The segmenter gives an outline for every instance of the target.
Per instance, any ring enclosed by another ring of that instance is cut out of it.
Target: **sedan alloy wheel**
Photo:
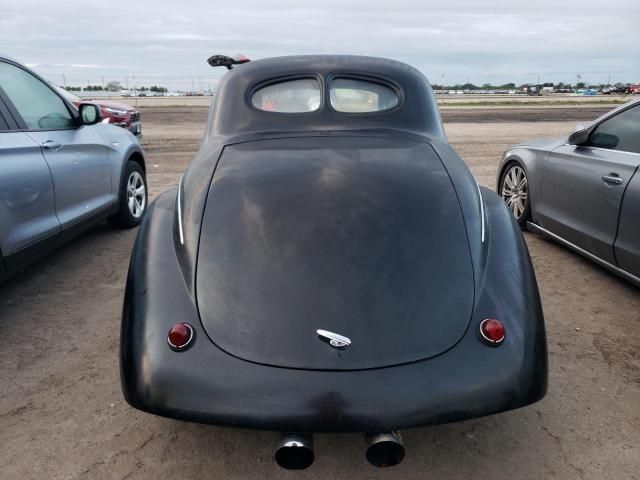
[[[527,210],[528,192],[528,184],[526,175],[524,169],[519,165],[512,165],[505,173],[502,180],[501,189],[500,193],[507,206],[512,212],[515,218],[519,221],[524,219]]]

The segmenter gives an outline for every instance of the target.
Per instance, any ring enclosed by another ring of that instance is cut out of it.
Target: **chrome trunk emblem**
[[[351,340],[347,337],[343,336],[339,334],[324,330],[318,329],[316,333],[322,340],[327,341],[332,347],[340,349],[348,346],[351,344]]]

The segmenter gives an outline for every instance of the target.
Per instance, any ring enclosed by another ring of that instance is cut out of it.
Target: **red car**
[[[630,92],[632,94],[640,94],[640,84],[633,84],[629,86]]]
[[[84,99],[52,83],[53,88],[61,94],[67,100],[77,107],[84,103],[97,104],[100,108],[102,117],[104,122],[108,123],[128,129],[131,133],[137,136],[141,136],[142,132],[142,126],[139,112],[133,107],[127,104],[115,101],[106,100]]]

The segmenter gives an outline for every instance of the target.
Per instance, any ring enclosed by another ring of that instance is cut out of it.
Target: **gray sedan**
[[[100,109],[94,104],[83,104],[78,111],[56,92],[40,77],[22,65],[0,55],[0,280],[94,223],[106,218],[114,225],[126,228],[139,224],[146,212],[147,194],[144,153],[135,136],[123,129],[100,122]]]
[[[520,225],[547,235],[640,286],[640,174],[638,170],[640,163],[640,100],[635,100],[608,113],[588,125],[580,127],[567,138],[535,140],[511,147],[504,153],[497,177],[498,191]]]

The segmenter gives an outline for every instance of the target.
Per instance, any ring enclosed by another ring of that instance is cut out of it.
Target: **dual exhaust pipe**
[[[289,434],[283,434],[275,454],[275,461],[282,467],[291,470],[300,470],[305,469],[311,465],[315,459],[313,444],[313,438],[311,434],[298,434],[293,433]]]
[[[313,438],[311,434],[295,433],[283,434],[275,454],[276,461],[282,468],[293,470],[300,470],[308,467],[316,460],[313,445]],[[404,459],[405,449],[399,432],[386,432],[365,434],[366,457],[370,464],[377,467],[389,467],[397,465]]]

